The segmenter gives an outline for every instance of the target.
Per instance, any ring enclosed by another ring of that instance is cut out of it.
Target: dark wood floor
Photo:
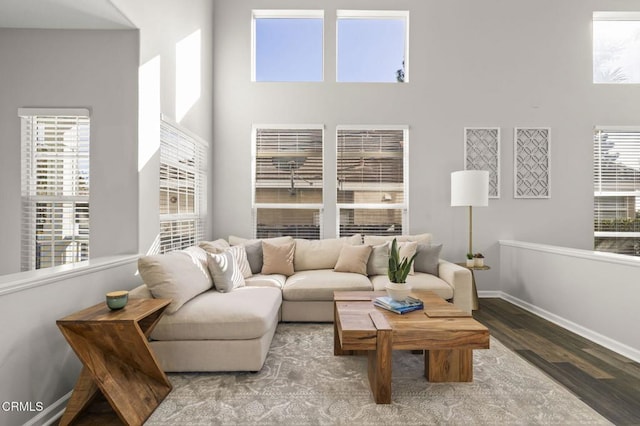
[[[474,318],[486,325],[490,330],[490,334],[506,346],[550,376],[614,424],[619,425],[640,425],[640,364],[622,356],[501,299],[483,298],[480,302],[480,309],[474,312]],[[638,332],[638,324],[630,324],[629,332]]]

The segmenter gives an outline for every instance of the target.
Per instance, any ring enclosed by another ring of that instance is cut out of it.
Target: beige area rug
[[[474,350],[474,383],[430,384],[423,376],[423,356],[403,351],[394,352],[392,382],[392,405],[378,405],[374,403],[369,388],[366,357],[333,356],[333,326],[329,324],[280,324],[263,368],[259,373],[229,373],[169,374],[174,389],[147,421],[146,425],[429,425],[434,424],[477,425],[502,424],[525,425],[538,424],[573,425],[610,423],[568,391],[492,338],[490,350]]]

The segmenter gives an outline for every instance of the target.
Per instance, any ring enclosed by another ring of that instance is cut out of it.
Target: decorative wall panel
[[[489,171],[489,198],[500,198],[500,128],[494,127],[490,128],[465,128],[465,145],[464,149],[465,155],[465,170],[485,170]]]
[[[514,198],[550,198],[550,128],[515,128],[514,135]]]

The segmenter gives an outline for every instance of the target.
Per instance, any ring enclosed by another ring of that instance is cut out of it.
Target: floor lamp
[[[465,170],[451,173],[451,206],[467,206],[469,209],[469,230],[468,253],[473,253],[472,239],[473,233],[472,207],[488,206],[489,178],[489,172],[481,170]]]

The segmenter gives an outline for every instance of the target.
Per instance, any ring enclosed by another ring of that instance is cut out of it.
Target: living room
[[[0,151],[0,213],[5,248],[0,259],[0,303],[4,342],[0,355],[3,382],[0,387],[1,401],[41,401],[50,417],[62,410],[82,366],[54,324],[58,319],[104,300],[106,291],[134,289],[142,281],[136,273],[138,256],[155,252],[161,228],[159,183],[161,114],[208,143],[206,239],[255,236],[257,210],[254,201],[254,129],[272,126],[314,126],[323,130],[322,201],[313,203],[322,238],[339,238],[339,157],[337,134],[341,129],[406,129],[406,195],[400,208],[403,234],[432,233],[435,242],[443,244],[441,258],[462,263],[468,250],[468,209],[451,206],[450,173],[465,169],[465,128],[499,128],[499,197],[490,198],[487,206],[473,209],[473,252],[481,252],[491,269],[474,273],[480,298],[501,298],[586,337],[634,361],[640,363],[640,335],[629,330],[638,320],[637,257],[594,253],[594,128],[639,128],[640,92],[639,84],[595,84],[593,76],[593,25],[595,12],[640,13],[636,0],[511,1],[467,0],[444,2],[408,0],[367,2],[366,9],[408,12],[408,41],[404,83],[354,83],[339,81],[337,57],[337,12],[364,9],[362,1],[338,0],[305,2],[304,9],[323,12],[322,81],[286,83],[258,82],[253,74],[252,25],[253,10],[299,10],[301,4],[285,0],[259,1],[93,0],[76,6],[67,1],[31,2],[29,7],[12,1],[0,4],[0,132],[3,141]],[[89,264],[21,272],[22,252],[21,140],[20,108],[88,108],[91,114],[91,243]],[[529,128],[550,128],[550,170],[546,197],[515,198],[514,131]],[[21,424],[37,417],[38,412],[2,412],[0,424]],[[300,178],[292,189],[309,189],[309,184]],[[33,424],[47,424],[41,416]]]

